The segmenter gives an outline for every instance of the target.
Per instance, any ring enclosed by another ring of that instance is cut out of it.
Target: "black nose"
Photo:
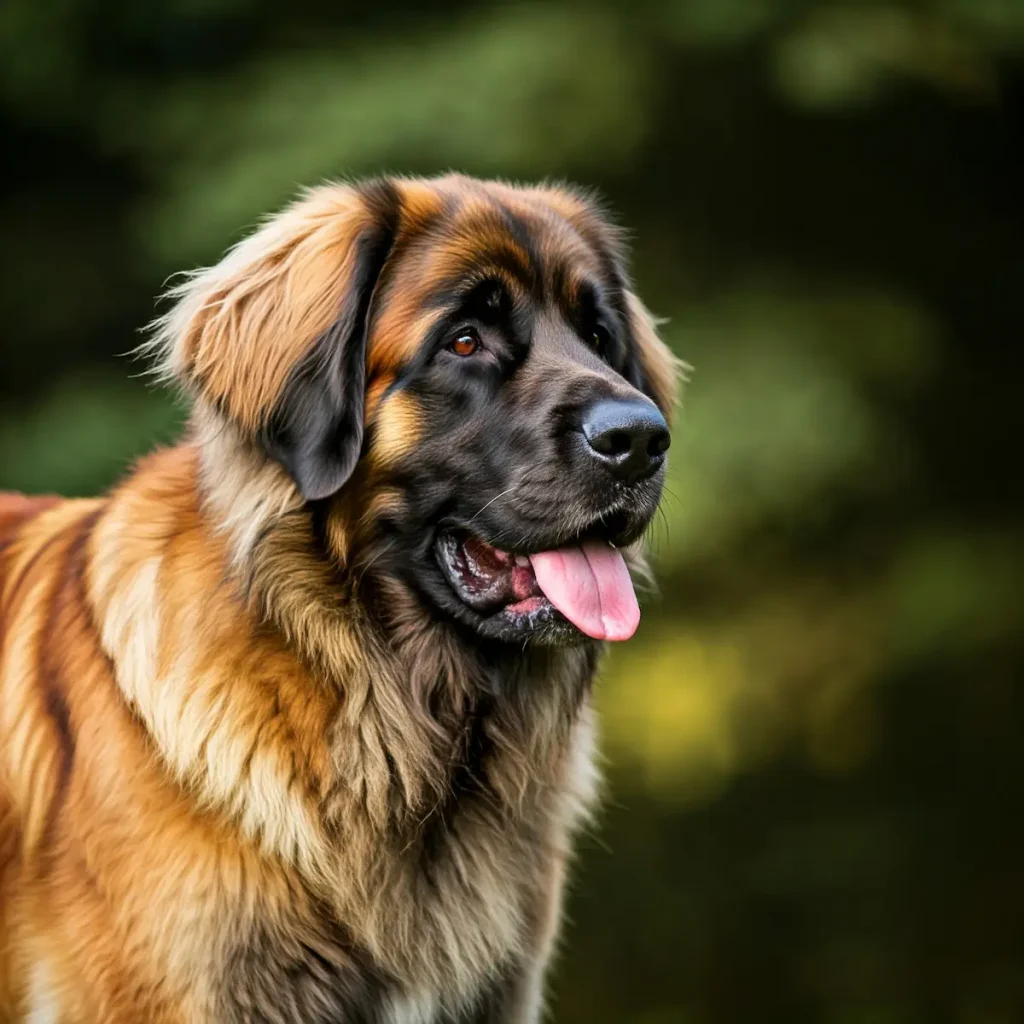
[[[581,428],[593,455],[598,459],[617,477],[631,483],[652,475],[664,461],[664,453],[670,445],[670,437],[666,421],[655,405],[647,400],[602,399],[584,409]]]

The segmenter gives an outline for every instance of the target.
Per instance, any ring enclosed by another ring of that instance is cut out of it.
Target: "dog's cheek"
[[[408,392],[400,391],[389,396],[381,403],[375,420],[369,456],[373,468],[384,471],[394,468],[412,456],[423,440],[425,426],[423,411],[417,399]]]

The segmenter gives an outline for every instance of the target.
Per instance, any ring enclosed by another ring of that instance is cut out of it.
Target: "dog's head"
[[[638,540],[655,513],[662,489],[677,368],[626,278],[618,237],[589,200],[558,187],[525,188],[453,176],[431,180],[389,179],[316,189],[235,248],[220,264],[189,279],[162,330],[169,368],[233,431],[286,470],[305,507],[312,507],[326,553],[339,570],[400,581],[429,612],[501,641],[621,639],[633,634],[639,614],[622,549]]]

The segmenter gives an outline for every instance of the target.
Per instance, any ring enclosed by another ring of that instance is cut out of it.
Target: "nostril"
[[[650,439],[647,446],[647,452],[650,457],[655,458],[663,454],[669,448],[671,441],[670,434],[666,431],[657,431]]]
[[[590,440],[591,447],[602,455],[616,457],[627,454],[632,450],[633,442],[631,435],[626,430],[610,430],[599,434]]]

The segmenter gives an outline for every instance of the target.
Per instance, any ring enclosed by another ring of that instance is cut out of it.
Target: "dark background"
[[[790,0],[719,0],[422,5],[268,0],[4,0],[0,5],[0,486],[81,494],[104,488],[152,443],[173,437],[182,414],[127,358],[169,273],[212,261],[258,217],[322,177],[451,169],[517,178],[564,177],[599,187],[633,234],[640,293],[667,322],[664,336],[696,368],[677,427],[666,513],[653,535],[661,586],[634,641],[613,651],[601,688],[609,783],[608,807],[583,848],[551,1004],[558,1022],[871,1024],[1024,1022],[1024,750],[1021,742],[1022,348],[1020,308],[1024,266],[1024,0],[951,0],[832,4]]]

